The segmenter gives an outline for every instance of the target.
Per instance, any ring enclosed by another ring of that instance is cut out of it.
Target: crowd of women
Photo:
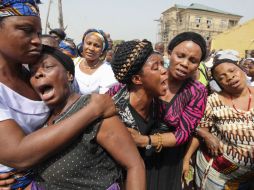
[[[207,74],[202,63],[208,58],[206,42],[200,34],[193,32],[184,32],[177,35],[168,43],[167,50],[170,67],[164,68],[165,58],[161,53],[154,50],[152,44],[147,40],[133,40],[124,42],[110,50],[113,56],[109,59],[106,55],[111,44],[109,36],[101,30],[90,29],[85,32],[77,49],[70,39],[60,40],[56,35],[59,31],[55,30],[49,35],[41,36],[41,26],[38,8],[34,0],[0,0],[0,155],[0,190],[16,189],[47,190],[67,190],[74,189],[117,190],[121,189],[134,190],[158,190],[205,189],[209,190],[226,189],[252,190],[254,175],[254,124],[253,77],[254,59],[250,58],[241,62],[235,51],[220,51],[215,54],[210,72],[213,79],[220,86],[220,91],[211,91],[207,89],[208,80],[203,84],[199,80]],[[66,36],[61,33],[60,38]]]

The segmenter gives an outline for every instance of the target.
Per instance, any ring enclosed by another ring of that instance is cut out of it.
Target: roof
[[[228,14],[237,16],[241,17],[243,16],[231,13],[217,9],[211,7],[196,3],[193,3],[188,6],[181,5],[179,4],[175,4],[174,6],[175,8],[184,9],[190,9],[199,10],[218,13],[224,14]],[[163,13],[167,11],[168,10],[170,9],[167,9],[167,10],[163,12]]]

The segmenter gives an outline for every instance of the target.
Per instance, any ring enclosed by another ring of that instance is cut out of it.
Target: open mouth
[[[39,94],[42,100],[45,101],[49,100],[54,94],[54,90],[53,86],[49,85],[43,85],[38,88]]]
[[[239,80],[235,81],[234,81],[230,83],[229,84],[229,85],[235,88],[236,87],[239,85]]]
[[[168,85],[167,82],[168,78],[166,77],[161,83],[162,87],[166,89],[167,89]]]
[[[178,76],[185,77],[187,75],[187,71],[186,73],[185,71],[180,69],[176,69],[176,73]]]

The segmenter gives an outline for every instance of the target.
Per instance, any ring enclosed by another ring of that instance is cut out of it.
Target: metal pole
[[[51,7],[52,0],[50,0],[48,5],[48,9],[47,14],[45,26],[45,34],[47,34],[48,22],[49,15],[50,11],[50,7]]]
[[[59,26],[63,31],[64,29],[63,17],[62,6],[62,0],[58,0],[58,4],[59,14]]]

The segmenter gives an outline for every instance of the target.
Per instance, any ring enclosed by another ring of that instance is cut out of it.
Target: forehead
[[[184,52],[188,53],[193,54],[200,57],[202,56],[202,52],[200,46],[194,42],[192,41],[184,41],[180,43],[176,46],[175,47],[173,50],[174,53],[174,51],[177,52],[175,51],[180,52]]]
[[[101,38],[94,33],[90,33],[86,35],[84,40],[87,41],[93,41],[99,43],[103,43]]]
[[[217,73],[217,75],[222,74],[226,72],[230,69],[233,68],[240,69],[239,67],[232,63],[226,62],[224,63],[222,63],[215,67],[214,72],[215,76]]]
[[[12,16],[8,17],[5,17],[2,21],[3,24],[4,22],[4,26],[17,25],[29,25],[35,27],[39,29],[41,29],[41,21],[39,17],[33,16]]]
[[[147,63],[159,61],[159,62],[163,60],[163,58],[160,54],[156,53],[153,53],[147,58],[146,63]]]

